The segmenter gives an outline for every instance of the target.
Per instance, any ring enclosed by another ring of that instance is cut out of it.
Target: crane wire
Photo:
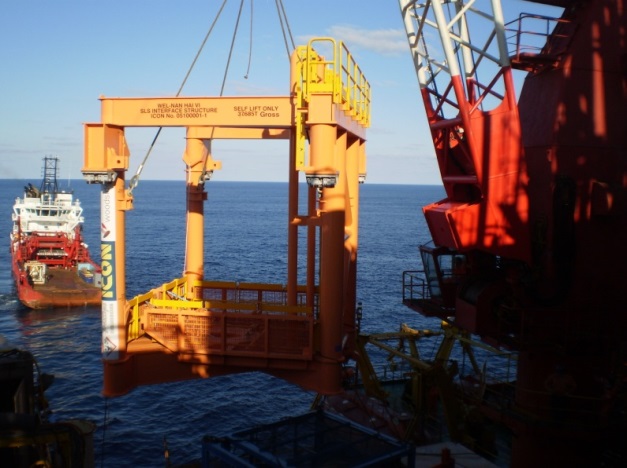
[[[250,14],[250,23],[249,46],[249,53],[247,69],[244,79],[248,79],[249,74],[250,70],[252,57],[253,35],[253,1],[255,0],[250,0],[250,7],[251,5]]]
[[[223,94],[226,81],[234,47],[235,41],[237,34],[241,17],[243,6],[245,0],[241,0],[237,18],[232,38],[226,65],[225,71],[221,88],[219,96],[222,96]]]
[[[182,91],[204,47],[216,24],[228,0],[224,0],[200,47],[189,68],[175,96],[178,97]],[[139,165],[135,175],[131,179],[129,184],[128,195],[132,194],[133,189],[139,184],[139,178],[147,160],[152,151],[161,132],[164,127],[159,127],[140,165]]]
[[[245,0],[241,0],[236,22],[234,29],[226,65],[219,96],[223,96],[231,60],[238,31],[243,7]],[[213,171],[207,171],[207,164],[209,153],[208,153],[203,157],[202,166],[202,171],[200,175],[199,183],[202,184],[208,179]],[[211,127],[210,135],[208,139],[212,139],[215,127]],[[251,19],[251,29],[252,27],[252,17]]]
[[[244,3],[245,0],[241,0],[232,38],[224,74],[219,96],[223,96],[225,86],[227,78],[237,33],[239,28],[239,24]],[[203,157],[201,168],[201,173],[198,182],[200,186],[204,185],[205,181],[209,180],[213,172],[212,170],[208,171],[207,166],[208,158],[210,157],[210,153],[208,150]],[[186,242],[184,262],[184,274],[188,274],[185,268],[187,265],[187,240],[189,237],[186,233]],[[212,126],[208,140],[212,140],[215,127]],[[189,213],[189,200],[187,200],[188,205],[187,210]],[[189,230],[189,222],[186,228],[186,230]],[[251,19],[251,29],[252,27],[252,17]]]
[[[282,0],[275,0],[280,24],[287,53],[288,61],[290,57],[290,43],[293,51],[295,44]],[[186,74],[175,96],[178,97],[182,91],[204,47],[216,24],[228,0],[224,0],[220,8]],[[135,174],[131,179],[129,185],[128,194],[131,195],[134,188],[136,188],[139,182],[139,178],[148,159],[159,137],[163,127],[159,127],[146,153]],[[226,67],[220,92],[221,97],[223,94],[238,28],[243,6],[245,0],[241,0],[236,24],[232,40]],[[250,0],[251,4],[250,35],[248,67],[244,78],[247,79],[249,75],[252,57],[253,33],[253,0]],[[207,157],[205,157],[203,164],[203,171],[201,175],[201,183],[203,183],[207,175],[206,165]],[[289,43],[286,35],[286,29],[289,36]]]
[[[282,0],[275,0],[279,20],[288,58],[288,62],[290,59],[290,51],[295,49],[295,45],[289,24],[287,18]],[[286,28],[289,35],[291,45],[291,49],[286,36]],[[283,24],[285,20],[285,25]]]

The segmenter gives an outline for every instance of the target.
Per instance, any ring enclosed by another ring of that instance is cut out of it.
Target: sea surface
[[[102,396],[102,368],[100,354],[100,308],[29,310],[18,303],[11,276],[9,246],[12,206],[16,197],[23,197],[23,186],[29,182],[39,186],[39,180],[6,180],[0,180],[0,256],[0,336],[13,345],[33,352],[43,372],[55,374],[55,382],[47,392],[53,421],[78,418],[91,420],[97,427],[94,437],[96,467],[166,467],[165,446],[169,449],[169,462],[175,465],[201,459],[201,439],[205,435],[219,436],[304,413],[310,408],[314,395],[293,385],[262,373],[252,373],[141,387],[122,397],[106,398]],[[417,246],[430,240],[421,207],[444,197],[442,186],[377,185],[365,183],[360,190],[358,273],[358,299],[363,305],[362,332],[397,331],[403,322],[417,328],[437,328],[437,322],[423,318],[402,305],[402,271],[420,268]],[[207,183],[208,200],[205,204],[205,278],[212,280],[283,283],[286,277],[287,183],[226,182],[211,181]],[[185,184],[178,181],[141,181],[134,191],[134,209],[127,213],[127,297],[131,298],[182,275],[185,244]],[[99,260],[100,227],[100,186],[74,180],[60,183],[60,189],[72,189],[84,208],[84,234],[94,259]]]

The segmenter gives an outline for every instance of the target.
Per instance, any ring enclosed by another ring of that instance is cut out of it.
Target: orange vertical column
[[[346,160],[345,164],[347,185],[346,200],[346,207],[347,217],[346,221],[345,260],[345,285],[346,291],[344,308],[344,332],[347,338],[344,348],[344,353],[351,354],[355,348],[356,325],[355,320],[356,300],[356,287],[359,222],[359,190],[363,147],[363,141],[355,138],[350,138],[346,150]]]
[[[347,329],[345,319],[346,315],[346,311],[349,306],[350,295],[350,288],[347,280],[350,269],[350,249],[349,245],[350,237],[350,221],[351,217],[349,201],[349,187],[347,165],[347,144],[348,136],[346,131],[338,129],[336,138],[335,151],[335,162],[339,170],[336,184],[334,189],[337,197],[342,196],[343,202],[340,208],[344,214],[343,221],[343,243],[342,258],[343,264],[341,282],[342,288],[341,292],[342,296],[341,304],[342,308],[340,316],[341,328],[341,335],[342,353],[344,350],[344,346],[347,336]]]
[[[127,319],[125,285],[125,214],[130,198],[126,193],[124,175],[124,171],[115,171],[117,176],[114,182],[103,185],[101,195],[101,264],[103,277],[102,292],[102,350],[104,378],[103,383],[103,390],[105,395],[115,395],[125,393],[129,381],[132,381],[132,369],[126,353],[128,340],[127,331]]]
[[[127,337],[125,305],[126,307],[125,286],[125,188],[124,171],[116,171],[116,178],[114,182],[103,185],[101,195],[101,262],[103,273],[102,303],[103,341],[103,359],[108,360],[122,359],[126,349]]]
[[[288,247],[287,270],[287,297],[288,305],[296,305],[297,299],[298,273],[298,226],[295,221],[298,215],[299,195],[299,177],[297,155],[297,143],[296,122],[292,122],[289,143],[289,149],[288,180],[289,184],[288,213]],[[290,59],[290,93],[293,101],[297,101],[300,90],[300,71],[298,53],[292,53]],[[295,118],[300,118],[296,114]]]
[[[202,299],[202,289],[193,287],[194,283],[204,278],[204,201],[208,198],[204,188],[204,180],[206,163],[211,160],[210,152],[211,140],[204,140],[192,138],[188,138],[183,159],[186,165],[186,187],[187,207],[186,216],[187,220],[185,270],[185,275],[187,282],[186,296],[188,300]]]
[[[299,174],[296,168],[296,161],[295,136],[293,131],[290,137],[290,151],[289,172],[288,176],[289,184],[288,215],[288,248],[287,281],[287,301],[290,306],[296,305],[297,299],[298,273],[298,226],[295,222],[298,215],[299,195]]]
[[[338,146],[336,142],[337,130],[334,125],[324,124],[315,124],[310,126],[310,158],[312,169],[307,175],[315,178],[319,176],[318,182],[325,180],[320,188],[320,223],[321,227],[320,240],[320,279],[319,320],[321,328],[320,332],[321,376],[325,383],[321,387],[330,393],[341,390],[341,376],[339,363],[342,358],[342,329],[344,258],[343,252],[345,215],[344,210],[344,184],[332,183],[333,178],[337,179],[337,168],[335,158]]]
[[[315,299],[316,275],[316,262],[317,240],[317,224],[311,220],[317,220],[318,215],[317,210],[317,189],[313,187],[309,187],[307,192],[308,198],[308,203],[307,246],[306,282],[306,290],[307,306],[313,307]]]

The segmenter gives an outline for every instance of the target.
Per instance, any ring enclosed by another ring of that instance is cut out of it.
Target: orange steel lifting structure
[[[83,174],[88,183],[101,183],[102,259],[102,349],[104,365],[104,395],[121,395],[140,385],[260,370],[322,394],[340,391],[342,363],[355,347],[355,286],[358,237],[359,183],[365,179],[365,132],[370,120],[370,86],[345,46],[329,38],[318,38],[296,49],[291,60],[290,95],[275,97],[201,97],[101,98],[101,123],[85,123],[85,148]],[[213,159],[210,142],[215,139],[289,139],[288,265],[286,285],[250,284],[222,281],[204,281],[204,233],[203,204],[207,197],[203,185],[221,164]],[[186,146],[183,158],[186,165],[187,206],[187,243],[184,276],[127,301],[125,286],[125,216],[133,204],[132,195],[125,187],[125,174],[129,164],[129,152],[125,139],[125,127],[172,127],[186,127]],[[298,285],[298,228],[306,229],[306,284]],[[299,214],[299,172],[304,172],[307,182],[307,213]],[[312,46],[333,50],[327,60]]]

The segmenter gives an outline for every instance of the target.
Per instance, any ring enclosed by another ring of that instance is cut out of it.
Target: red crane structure
[[[422,208],[434,243],[421,247],[422,272],[404,272],[404,302],[422,314],[439,317],[497,347],[515,350],[518,356],[511,407],[491,413],[512,430],[512,466],[597,466],[609,444],[617,444],[613,415],[623,412],[627,358],[627,311],[625,295],[624,243],[627,238],[627,133],[623,116],[627,109],[627,4],[609,0],[546,0],[532,2],[564,8],[560,18],[525,13],[512,23],[505,23],[500,1],[399,1],[447,198]],[[514,70],[527,72],[517,101]]]

